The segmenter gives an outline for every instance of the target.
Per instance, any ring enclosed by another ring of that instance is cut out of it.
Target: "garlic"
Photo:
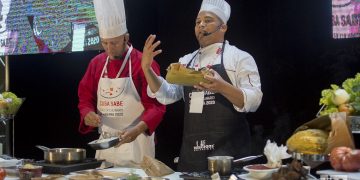
[[[336,105],[344,104],[345,103],[349,101],[350,97],[350,95],[343,89],[338,89],[334,91],[332,98],[332,102]]]

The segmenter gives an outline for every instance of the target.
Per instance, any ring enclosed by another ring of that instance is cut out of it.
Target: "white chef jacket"
[[[235,110],[239,112],[255,112],[261,103],[262,97],[261,85],[259,73],[254,58],[246,52],[241,50],[234,46],[230,45],[228,41],[226,41],[223,61],[228,76],[232,84],[243,92],[244,96],[244,105],[242,109],[234,105]],[[221,63],[221,51],[222,43],[215,43],[186,55],[179,59],[179,63],[180,63],[186,66],[195,55],[196,55],[189,67],[193,68],[197,67],[200,68]],[[147,91],[148,96],[157,99],[161,103],[165,105],[173,103],[184,97],[183,86],[168,83],[164,78],[160,77],[162,83],[160,88],[157,92],[153,93],[148,86]]]

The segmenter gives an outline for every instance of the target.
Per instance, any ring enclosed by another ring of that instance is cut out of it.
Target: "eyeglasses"
[[[115,41],[106,42],[102,41],[101,44],[104,46],[110,45],[115,46],[119,46],[123,44],[123,41],[120,42],[120,41],[113,42]]]
[[[110,45],[113,46],[121,46],[125,41],[125,36],[123,39],[109,40],[101,39],[101,44],[104,46]]]

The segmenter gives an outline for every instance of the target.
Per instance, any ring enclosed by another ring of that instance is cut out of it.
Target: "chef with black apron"
[[[203,76],[209,81],[208,83],[202,82],[193,86],[183,86],[169,83],[163,78],[154,74],[149,64],[151,64],[153,57],[162,52],[156,49],[159,45],[160,41],[155,42],[155,35],[150,35],[147,40],[143,50],[142,67],[148,82],[148,96],[156,98],[161,104],[170,104],[184,98],[185,104],[184,127],[182,144],[179,161],[178,171],[200,171],[207,170],[207,156],[224,155],[233,156],[236,158],[245,156],[251,154],[250,143],[251,139],[249,126],[245,117],[246,112],[255,112],[261,103],[262,95],[259,73],[255,61],[251,55],[230,44],[223,38],[228,27],[227,22],[230,17],[230,6],[225,0],[203,0],[201,7],[195,22],[195,35],[201,47],[192,53],[186,55],[179,59],[179,63],[188,68],[199,70],[203,68],[210,68],[210,74]]]

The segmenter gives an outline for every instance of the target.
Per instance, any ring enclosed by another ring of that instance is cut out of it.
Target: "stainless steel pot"
[[[208,169],[210,172],[210,174],[213,174],[217,172],[221,175],[229,175],[232,169],[232,165],[233,161],[234,158],[231,156],[210,156],[212,157],[208,157]]]
[[[53,148],[51,149],[47,147],[38,145],[36,147],[44,151],[44,159],[46,162],[60,164],[64,164],[62,163],[68,164],[75,163],[83,161],[86,157],[86,151],[85,149],[77,148]]]
[[[245,162],[264,156],[262,155],[259,155],[255,156],[249,156],[242,158],[234,160],[232,159],[235,159],[231,156],[212,156],[208,157],[208,169],[210,172],[210,174],[214,174],[214,173],[218,172],[221,176],[230,175],[231,172],[233,167],[233,163],[238,163]]]

